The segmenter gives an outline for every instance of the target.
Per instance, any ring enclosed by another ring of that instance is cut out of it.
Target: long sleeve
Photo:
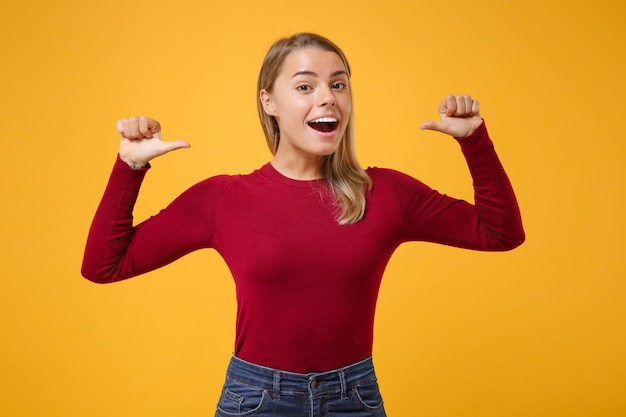
[[[474,204],[447,196],[431,189],[419,181],[407,176],[399,175],[394,180],[395,195],[403,217],[405,240],[422,240],[470,249],[492,251],[510,250],[520,245],[525,239],[519,207],[509,179],[497,155],[484,123],[482,123],[472,135],[458,140],[468,165],[473,180],[474,194]]]
[[[169,263],[192,251],[211,246],[220,199],[221,190],[227,182],[217,177],[199,183],[182,194],[165,209],[156,215],[133,227],[133,210],[146,170],[132,170],[118,158],[114,166],[103,196],[92,222],[85,249],[82,268],[82,273],[85,278],[98,283],[114,282],[144,273]]]

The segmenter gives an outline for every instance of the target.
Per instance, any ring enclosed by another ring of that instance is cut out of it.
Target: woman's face
[[[351,110],[351,98],[349,88],[349,78],[342,60],[336,53],[312,47],[308,47],[295,50],[289,54],[283,63],[281,71],[275,81],[272,93],[262,90],[260,95],[265,111],[276,118],[280,131],[280,142],[277,154],[308,157],[330,155],[337,149],[346,129]]]

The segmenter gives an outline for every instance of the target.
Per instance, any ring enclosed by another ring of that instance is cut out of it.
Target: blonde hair
[[[365,214],[366,202],[365,195],[371,188],[371,179],[358,163],[355,150],[353,111],[351,112],[344,135],[337,150],[333,153],[324,157],[322,168],[322,175],[328,182],[340,211],[336,221],[341,225],[352,224],[361,220]],[[290,37],[277,40],[270,48],[264,59],[258,78],[257,89],[257,108],[268,146],[272,154],[276,154],[280,140],[280,132],[278,124],[274,117],[266,113],[259,98],[261,89],[271,93],[284,61],[289,54],[295,50],[302,48],[312,47],[336,53],[342,61],[349,76],[352,74],[346,57],[339,47],[329,40],[319,35],[311,33],[298,33]]]

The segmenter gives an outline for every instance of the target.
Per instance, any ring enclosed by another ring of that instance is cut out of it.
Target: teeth
[[[332,117],[320,117],[322,118],[315,119],[310,122],[311,123],[332,123],[337,122],[337,119]]]

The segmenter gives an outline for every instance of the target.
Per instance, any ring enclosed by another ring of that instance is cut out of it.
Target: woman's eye
[[[311,89],[312,88],[308,85],[301,85],[296,88],[299,91],[310,91]]]
[[[347,86],[346,84],[341,82],[337,82],[337,83],[332,84],[332,88],[335,89],[342,90],[347,88]]]

